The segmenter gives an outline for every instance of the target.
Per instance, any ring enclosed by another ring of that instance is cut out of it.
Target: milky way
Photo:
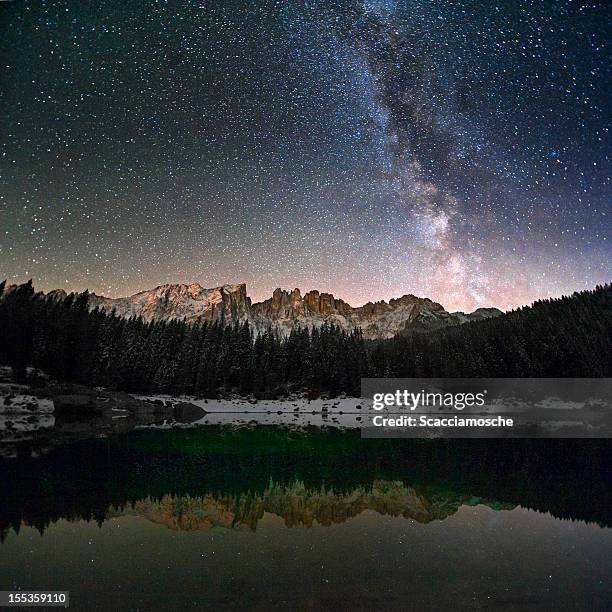
[[[430,297],[452,310],[494,305],[505,309],[611,280],[610,215],[610,7],[604,2],[307,1],[25,2],[0,4],[0,276],[16,283],[32,278],[39,289],[93,290],[111,296],[126,295],[167,282],[200,282],[204,287],[245,281],[254,300],[268,297],[276,287],[328,290],[354,305],[409,293]]]

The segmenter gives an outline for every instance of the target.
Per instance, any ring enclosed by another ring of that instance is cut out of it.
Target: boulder
[[[186,423],[191,423],[199,420],[208,413],[200,407],[188,402],[181,402],[174,405],[174,419],[179,422]]]
[[[58,414],[96,414],[100,413],[104,410],[96,401],[96,397],[88,394],[75,394],[54,395],[53,399],[54,407],[54,412]]]

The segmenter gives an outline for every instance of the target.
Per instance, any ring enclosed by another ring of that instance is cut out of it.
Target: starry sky
[[[197,282],[207,287],[244,281],[253,300],[267,299],[275,287],[328,290],[354,305],[411,293],[438,301],[451,310],[495,306],[505,309],[611,281],[610,45],[612,10],[606,1],[320,0],[32,1],[0,2],[0,276],[14,283],[33,278],[37,289],[91,290],[110,296],[127,295],[168,282]]]

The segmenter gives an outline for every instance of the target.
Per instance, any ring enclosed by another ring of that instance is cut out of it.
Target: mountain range
[[[448,312],[439,304],[427,298],[420,298],[410,294],[388,301],[369,302],[363,306],[353,307],[332,294],[312,290],[302,295],[300,289],[286,290],[277,288],[270,298],[254,304],[248,296],[246,284],[226,285],[213,288],[204,288],[197,283],[187,284],[167,284],[126,297],[112,298],[90,294],[89,299],[90,305],[126,317],[142,317],[146,320],[185,320],[189,322],[201,321],[233,323],[248,321],[258,334],[271,328],[285,337],[295,327],[319,327],[326,323],[336,325],[343,329],[361,328],[364,337],[369,339],[388,338],[408,330],[429,330],[497,316],[503,313],[495,308],[480,308],[469,314],[461,312]],[[55,296],[61,297],[63,291],[54,291]]]
[[[290,291],[277,288],[269,299],[254,303],[248,295],[246,284],[225,285],[207,289],[197,283],[187,284],[166,284],[125,297],[111,298],[92,293],[88,295],[90,309],[98,308],[128,318],[142,317],[145,321],[160,320],[183,320],[190,323],[201,321],[235,324],[248,321],[257,334],[270,330],[286,337],[293,328],[318,328],[325,324],[333,324],[345,330],[360,328],[365,339],[384,339],[409,331],[431,331],[441,328],[499,316],[504,313],[496,308],[480,308],[471,313],[446,311],[442,305],[427,298],[422,298],[409,294],[387,301],[369,302],[356,308],[330,293],[311,290],[303,295],[298,287]],[[46,294],[48,298],[63,300],[69,294],[58,288]],[[17,285],[6,286],[4,296],[8,295]]]

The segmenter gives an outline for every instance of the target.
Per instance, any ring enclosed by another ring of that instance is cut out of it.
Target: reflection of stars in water
[[[470,2],[339,1],[231,3],[122,3],[106,0],[91,6],[62,0],[41,5],[14,2],[3,6],[2,35],[6,43],[1,62],[5,118],[0,127],[0,248],[5,272],[13,282],[32,276],[39,288],[93,289],[106,294],[126,294],[164,282],[197,281],[206,286],[245,280],[254,299],[266,298],[277,285],[332,291],[354,304],[409,292],[432,297],[451,309],[486,305],[509,306],[609,281],[609,103],[607,70],[609,7],[604,4],[579,5],[569,1],[476,6]]]

